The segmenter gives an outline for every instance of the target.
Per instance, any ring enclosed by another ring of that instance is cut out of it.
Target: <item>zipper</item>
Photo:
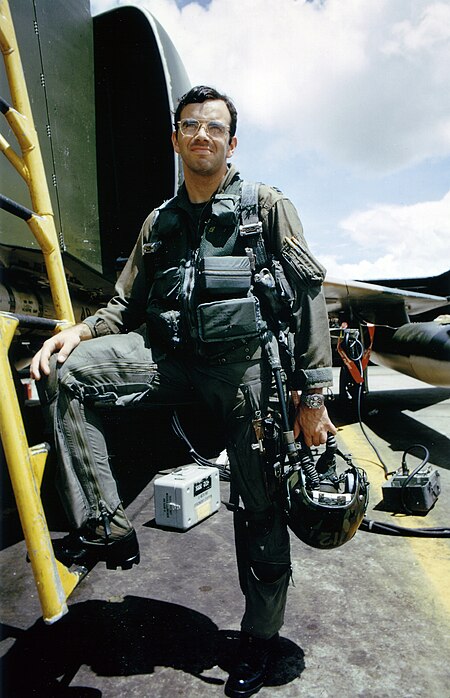
[[[96,502],[101,518],[102,516],[102,512],[100,507],[101,503],[105,512],[107,511],[101,495],[100,486],[95,470],[89,468],[89,477],[85,467],[83,465],[83,482],[81,482],[75,468],[73,469],[76,475],[77,482],[80,482],[82,494],[88,511],[89,512],[88,517],[91,513],[91,504],[88,497],[83,489],[85,488],[90,491],[90,497]],[[77,455],[82,462],[86,452],[83,447],[83,443],[79,435],[79,431],[75,429],[73,434],[77,449]],[[58,426],[62,432],[62,428],[58,421]]]

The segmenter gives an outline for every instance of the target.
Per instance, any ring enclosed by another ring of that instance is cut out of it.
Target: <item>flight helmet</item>
[[[365,471],[354,466],[347,455],[345,459],[348,466],[344,472],[337,474],[336,468],[332,466],[325,475],[319,476],[320,484],[316,483],[312,485],[307,473],[303,467],[290,470],[285,477],[285,511],[289,528],[303,542],[315,548],[330,549],[341,546],[354,536],[364,517],[368,502],[369,485]]]

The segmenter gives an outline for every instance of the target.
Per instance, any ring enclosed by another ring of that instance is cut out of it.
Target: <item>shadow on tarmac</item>
[[[450,470],[450,461],[448,455],[450,451],[450,438],[410,415],[405,413],[406,410],[411,413],[417,412],[433,405],[437,405],[450,397],[450,389],[428,388],[422,389],[413,389],[392,391],[388,390],[370,392],[362,397],[361,414],[363,423],[391,448],[392,452],[403,452],[412,446],[411,434],[414,434],[414,444],[425,444],[430,454],[429,463],[439,467]],[[358,422],[357,405],[336,400],[329,405],[330,415],[335,424],[339,426]],[[389,464],[389,470],[397,470],[402,463],[399,457],[398,462]]]
[[[69,613],[56,624],[49,626],[39,620],[25,632],[8,626],[0,626],[3,637],[17,637],[16,641],[0,663],[0,674],[3,678],[2,695],[6,697],[16,695],[59,698],[89,698],[103,695],[97,688],[69,686],[82,665],[88,665],[97,676],[112,677],[153,674],[156,667],[169,667],[183,671],[209,684],[221,685],[225,682],[220,678],[205,676],[204,672],[217,666],[228,673],[236,654],[239,632],[220,630],[206,615],[176,604],[133,596],[124,596],[105,601],[93,600],[72,605]],[[271,662],[265,686],[281,686],[291,682],[300,676],[305,667],[303,650],[290,640],[281,637],[278,651]]]

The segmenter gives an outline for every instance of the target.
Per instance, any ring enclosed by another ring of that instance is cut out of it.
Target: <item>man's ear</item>
[[[232,157],[237,146],[237,140],[236,136],[233,136],[228,147],[227,155],[227,159],[228,158]]]
[[[178,144],[177,135],[176,131],[173,131],[172,136],[172,144],[175,151],[175,152],[179,154],[180,152],[179,146]]]

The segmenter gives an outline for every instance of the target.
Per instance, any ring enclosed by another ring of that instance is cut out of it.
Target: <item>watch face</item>
[[[316,409],[320,408],[324,403],[324,396],[321,394],[308,394],[310,395],[305,395],[302,399],[305,405],[311,408]]]

